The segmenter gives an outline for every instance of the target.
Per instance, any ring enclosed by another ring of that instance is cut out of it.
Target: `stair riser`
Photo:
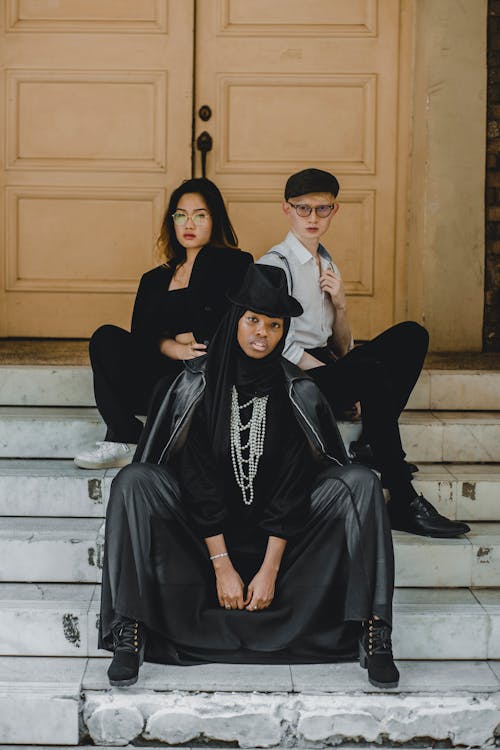
[[[0,469],[0,516],[78,517],[86,518],[95,517],[104,517],[106,504],[109,494],[112,477],[105,477],[103,472],[79,472],[81,476],[30,476],[28,472],[24,475],[2,475]]]
[[[500,612],[496,615],[489,615],[479,608],[474,614],[456,615],[452,612],[407,613],[394,607],[394,627],[393,640],[395,657],[399,659],[466,659],[500,659],[500,641],[493,637],[500,632]],[[97,633],[98,609],[94,606],[88,613],[68,603],[67,606],[44,609],[13,605],[2,608],[0,622],[0,656],[53,656],[62,657],[109,656],[108,652],[97,650]]]
[[[451,540],[430,540],[406,534],[395,533],[396,585],[400,587],[500,587],[500,543],[495,537],[470,544],[467,539]],[[75,536],[48,540],[35,538],[31,540],[3,538],[0,542],[0,582],[43,582],[92,583],[100,580],[100,567],[102,563],[102,538],[101,533],[86,537],[75,530]]]
[[[82,366],[0,366],[0,405],[13,406],[21,405],[34,406],[95,406],[91,368]],[[407,405],[407,409],[424,410],[496,410],[500,401],[500,373],[487,371],[423,370]]]
[[[70,697],[63,694],[54,695],[49,692],[37,691],[15,692],[8,695],[2,692],[0,687],[0,741],[11,744],[42,743],[77,745],[79,741],[79,705],[78,694]]]
[[[112,480],[116,470],[108,470],[109,477],[103,472],[79,471],[77,476],[30,476],[27,469],[25,474],[6,475],[0,470],[0,516],[104,518]],[[443,473],[438,476],[449,478],[428,479],[423,471],[415,476],[415,488],[431,501],[440,512],[449,518],[470,521],[500,521],[500,472],[495,480],[470,477],[464,480],[456,480],[447,473]]]
[[[1,540],[0,545],[0,581],[9,582],[58,582],[93,583],[100,579],[100,567],[102,563],[102,546],[95,537],[86,539],[79,537],[71,539],[25,541],[21,540]]]
[[[81,406],[95,406],[92,373],[90,367],[78,366],[26,366],[0,366],[0,405],[11,406],[58,406],[62,407]]]
[[[1,416],[0,421],[0,458],[73,458],[76,453],[103,438],[104,426],[93,411],[80,417],[56,416],[50,418],[22,416]],[[433,463],[448,462],[500,462],[500,421],[492,423],[476,422],[472,419],[465,424],[441,421],[430,414],[429,420],[422,423],[408,423],[408,417],[403,416],[401,422],[401,433],[408,460]],[[357,431],[348,426],[347,431],[352,436]],[[346,432],[346,428],[341,425],[341,431]]]
[[[64,417],[56,416],[52,418],[21,416],[5,416],[0,419],[0,458],[39,458],[44,459],[73,458],[76,453],[103,439],[104,433],[104,428],[99,416],[89,415],[90,416]]]

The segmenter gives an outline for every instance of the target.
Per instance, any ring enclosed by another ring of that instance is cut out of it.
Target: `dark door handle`
[[[203,131],[198,137],[196,141],[196,147],[201,153],[202,178],[206,178],[206,164],[207,156],[208,152],[212,150],[213,146],[213,140],[211,135],[207,131]]]

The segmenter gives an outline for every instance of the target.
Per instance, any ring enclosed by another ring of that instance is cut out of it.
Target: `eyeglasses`
[[[336,204],[330,204],[313,207],[309,205],[305,204],[294,204],[289,201],[286,202],[294,208],[298,216],[304,218],[310,216],[313,210],[314,210],[318,218],[325,218],[329,216],[333,210]]]
[[[192,213],[181,211],[177,211],[172,214],[173,223],[179,226],[183,226],[187,222],[188,218],[192,218],[193,223],[196,225],[200,225],[206,222],[210,215],[207,211],[196,211]]]

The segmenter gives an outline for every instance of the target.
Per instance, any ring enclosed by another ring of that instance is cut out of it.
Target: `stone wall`
[[[485,300],[483,341],[484,351],[500,351],[500,0],[488,0],[488,46],[487,139],[486,190],[486,248],[485,271]]]

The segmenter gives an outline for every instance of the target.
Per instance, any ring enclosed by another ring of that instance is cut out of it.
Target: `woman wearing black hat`
[[[393,587],[393,558],[392,543],[379,479],[367,468],[343,465],[346,453],[329,409],[312,379],[280,356],[291,316],[299,315],[302,307],[287,293],[285,276],[282,270],[263,265],[249,267],[244,283],[213,340],[208,357],[187,363],[185,373],[176,381],[137,449],[141,462],[127,467],[114,479],[107,515],[100,626],[100,647],[115,652],[108,674],[112,686],[134,684],[142,660],[182,665],[204,662],[287,663],[323,662],[354,658],[358,650],[371,682],[379,687],[397,686],[399,676],[391,651],[391,607]]]

